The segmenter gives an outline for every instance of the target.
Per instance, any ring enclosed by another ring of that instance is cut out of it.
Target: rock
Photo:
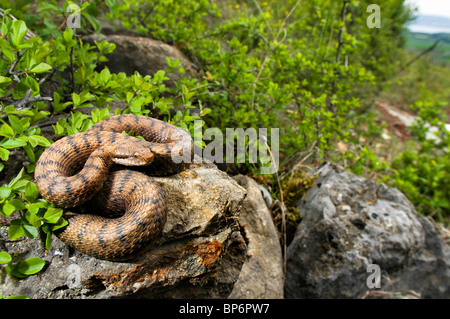
[[[162,235],[155,244],[142,254],[127,262],[113,262],[96,259],[70,249],[54,235],[51,249],[44,251],[43,240],[39,237],[12,243],[4,241],[0,250],[7,250],[13,257],[14,263],[30,257],[42,257],[46,262],[46,266],[40,273],[23,279],[10,278],[4,271],[0,272],[1,293],[4,297],[14,295],[26,295],[32,298],[123,298],[127,297],[158,298],[224,298],[229,295],[238,277],[246,256],[247,248],[237,220],[241,205],[245,197],[246,191],[233,180],[210,163],[203,162],[203,164],[192,164],[190,168],[176,175],[154,179],[161,185],[166,196],[168,211],[168,218]],[[6,235],[7,227],[2,227],[2,237]]]
[[[116,49],[111,53],[106,55],[109,61],[106,64],[112,73],[124,72],[128,75],[132,75],[137,71],[142,75],[152,75],[161,70],[167,70],[168,66],[166,56],[172,60],[176,59],[180,61],[186,72],[182,75],[186,77],[199,78],[200,76],[195,65],[187,59],[185,55],[175,47],[167,44],[161,41],[143,37],[127,35],[102,35],[93,34],[83,37],[83,40],[94,45],[94,40],[98,42],[105,40],[116,45]],[[171,80],[165,84],[172,87],[174,82],[178,81],[180,77],[179,73],[174,73],[166,72],[166,76]]]
[[[285,298],[361,298],[371,291],[387,291],[404,294],[411,292],[424,298],[450,298],[450,248],[442,241],[429,220],[417,214],[411,202],[398,190],[352,174],[332,164],[327,164],[318,170],[319,176],[313,186],[299,202],[298,208],[303,216],[293,240],[287,250],[287,267],[285,293]],[[376,276],[376,269],[368,268],[372,264],[377,265],[381,274],[380,288],[373,287]],[[373,288],[369,290],[368,283]]]
[[[238,279],[234,286],[229,298],[262,299],[268,299],[283,298],[284,280],[284,276],[282,268],[282,254],[277,233],[271,217],[271,214],[266,205],[258,185],[253,179],[242,175],[238,175],[234,177],[238,184],[245,188],[247,192],[247,196],[242,204],[241,213],[239,217],[239,223],[244,230],[246,239],[248,243],[248,259],[245,261]]]

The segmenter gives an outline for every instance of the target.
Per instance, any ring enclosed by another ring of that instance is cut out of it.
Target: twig
[[[343,6],[341,12],[341,20],[342,24],[339,30],[339,35],[338,46],[336,56],[336,63],[338,64],[340,59],[341,49],[341,48],[343,44],[343,35],[345,23],[345,19],[346,9],[347,6],[349,1],[348,0],[344,0]]]
[[[264,13],[259,5],[258,1],[254,0],[253,1],[257,8],[264,20],[269,29],[273,36],[274,34],[273,30],[271,26],[272,25],[270,25],[265,17]]]
[[[37,96],[31,97],[31,94],[32,90],[28,89],[24,98],[20,100],[18,100],[12,103],[13,106],[14,104],[15,109],[18,110],[23,109],[27,104],[39,101],[53,101],[53,97],[47,97]],[[50,78],[52,77],[55,72],[57,68],[55,66],[48,74],[39,80],[38,84],[41,85],[45,82]]]
[[[44,97],[38,96],[30,97],[31,92],[30,88],[26,93],[26,97],[21,100],[19,100],[14,103],[13,104],[16,110],[20,110],[24,108],[27,104],[39,101],[49,101],[49,102],[53,101],[53,98],[51,97]]]
[[[434,50],[440,41],[440,39],[437,39],[433,44],[433,45],[428,48],[417,55],[412,59],[405,64],[401,69],[401,71],[405,70],[408,67],[413,63],[425,55],[429,53]]]
[[[256,92],[256,85],[262,73],[262,71],[267,61],[270,54],[270,50],[268,50],[265,55],[262,63],[260,67],[257,75],[255,79],[252,84],[253,89],[252,90],[252,94],[251,109],[254,109],[255,96]],[[282,31],[284,31],[285,35],[282,40],[284,40],[286,36],[286,32],[285,27],[287,21],[292,14],[295,10],[298,5],[300,4],[301,0],[298,0],[289,12],[283,21],[273,41],[273,43],[277,41]],[[265,18],[263,13],[261,9],[255,0],[254,1],[265,20]],[[273,34],[273,31],[267,21],[266,22],[267,24],[272,34]]]
[[[70,55],[70,61],[71,75],[72,89],[72,93],[75,93],[75,84],[74,75],[73,58],[74,48],[72,45]]]
[[[23,241],[27,240],[27,238],[25,237],[20,237],[22,238],[12,239],[0,239],[0,242],[7,243],[11,243]],[[6,224],[2,224],[2,226],[9,226],[10,224],[8,223]]]
[[[24,37],[25,40],[28,40],[34,37],[36,37],[36,35],[28,29]],[[1,8],[0,9],[0,16],[3,17],[4,15],[5,10]],[[11,20],[15,21],[17,20],[13,15],[9,14],[7,16],[12,19]]]
[[[343,40],[343,36],[345,24],[345,19],[346,9],[349,2],[348,0],[344,0],[342,9],[341,10],[341,22],[342,24],[339,30],[338,41],[338,45],[336,55],[336,65],[338,65],[340,60],[341,50],[344,42]],[[336,75],[333,79],[331,85],[331,90],[332,94],[336,94],[336,81],[340,74],[340,70],[338,68],[336,71]],[[334,113],[334,106],[333,102],[329,102],[329,110]]]
[[[109,45],[107,48],[103,49],[99,52],[99,54],[96,59],[94,63],[95,66],[96,64],[96,67],[99,60],[103,54],[103,53],[106,49],[110,47]]]
[[[286,236],[287,231],[286,222],[286,209],[284,201],[283,193],[281,185],[280,177],[278,173],[278,166],[276,169],[275,175],[276,173],[278,187],[280,191],[280,196],[281,204],[279,204],[281,211],[282,219],[281,224],[282,222],[281,229],[283,246],[283,272],[286,273],[287,267],[287,260],[286,256],[287,246],[286,240],[287,234]],[[272,163],[276,164],[276,162],[270,147],[267,140],[265,138],[264,140],[267,146],[267,149],[271,158],[272,162]]]
[[[41,85],[53,76],[57,69],[57,67],[54,67],[48,74],[39,80],[38,84]]]
[[[59,119],[63,118],[67,120],[69,118],[70,114],[65,114],[65,115],[57,119],[54,119],[46,122],[40,123],[38,123],[29,127],[29,129],[37,128],[41,128],[46,127],[57,124],[59,120]],[[90,117],[91,119],[91,116]]]
[[[27,50],[23,50],[19,53],[17,52],[13,53],[15,54],[15,59],[11,65],[8,71],[7,75],[13,75],[17,74],[14,70],[16,67],[21,58],[24,54],[26,51]]]

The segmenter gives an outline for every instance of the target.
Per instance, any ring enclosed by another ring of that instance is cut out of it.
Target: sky
[[[419,8],[419,14],[432,15],[444,16],[450,18],[450,0],[407,0],[408,3],[412,3],[413,4]]]

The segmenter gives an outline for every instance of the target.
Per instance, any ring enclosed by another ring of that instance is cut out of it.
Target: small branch
[[[440,39],[437,39],[433,44],[433,45],[428,48],[417,55],[412,59],[405,64],[401,69],[401,71],[405,70],[408,67],[413,63],[425,55],[429,53],[434,50],[440,41]]]
[[[28,89],[24,98],[23,99],[14,101],[12,104],[15,108],[17,110],[24,109],[27,104],[40,101],[49,101],[49,102],[53,101],[53,97],[49,97],[35,96],[31,97],[31,89]],[[41,85],[53,76],[53,75],[56,71],[57,67],[54,67],[48,74],[39,80],[38,84]]]
[[[12,239],[0,239],[0,242],[7,243],[12,243],[19,242],[27,240],[27,238],[25,237],[20,237],[22,238]],[[2,224],[2,226],[9,226],[10,224],[8,223],[6,224]]]
[[[265,17],[264,13],[259,5],[258,1],[254,0],[253,1],[254,3],[264,20],[272,35],[275,35],[273,30],[271,26],[268,22],[266,18]]]
[[[8,71],[7,75],[13,75],[17,73],[13,71],[16,67],[21,58],[26,51],[27,50],[24,50],[19,53],[18,52],[14,52],[15,55],[15,59],[11,65]]]
[[[262,73],[264,67],[268,59],[270,54],[270,50],[268,50],[265,55],[262,63],[260,67],[257,75],[255,79],[252,84],[252,94],[251,109],[254,109],[256,90],[256,86]],[[301,0],[298,0],[289,12],[283,21],[273,41],[273,42],[277,42],[280,35],[283,30],[285,32],[284,35],[283,41],[285,39],[286,35],[286,31],[285,26],[288,20],[299,4],[300,4]],[[261,9],[257,3],[258,2],[254,1],[263,17],[264,17],[264,15]],[[273,34],[273,31],[269,24],[266,22],[267,24],[272,34]],[[270,43],[268,41],[269,45],[270,47]]]
[[[286,211],[286,207],[284,201],[283,190],[281,184],[280,177],[278,173],[278,166],[275,172],[278,186],[280,193],[280,199],[281,203],[278,203],[280,207],[281,211],[281,219],[282,217],[281,226],[282,239],[283,245],[282,244],[283,262],[283,273],[286,274],[287,266],[287,258],[286,254],[287,250],[287,244],[286,242],[287,238]],[[272,163],[276,164],[276,162],[273,154],[267,140],[265,138],[264,140],[266,145],[272,161]]]
[[[46,122],[40,123],[38,123],[34,125],[29,127],[29,129],[38,128],[38,127],[41,128],[46,127],[57,124],[57,123],[60,118],[64,118],[67,119],[70,115],[71,114],[66,114],[65,116],[55,119]]]
[[[56,71],[57,68],[55,66],[48,74],[41,79],[39,80],[38,84],[41,85],[53,76]]]
[[[40,101],[51,101],[49,102],[53,101],[53,98],[52,97],[48,97],[34,96],[35,97],[30,97],[26,102],[26,104],[35,102]]]
[[[26,105],[30,103],[41,101],[49,101],[49,102],[53,101],[53,98],[51,97],[44,97],[38,96],[30,97],[31,91],[32,90],[28,90],[26,96],[22,100],[18,100],[15,104],[14,102],[13,104],[16,110],[19,110],[25,108]]]
[[[100,51],[98,56],[97,57],[94,63],[95,66],[96,64],[96,67],[99,60],[103,54],[103,53],[106,48]],[[109,47],[110,46],[106,47],[109,48]]]
[[[341,19],[342,25],[339,30],[339,35],[338,46],[336,56],[336,63],[338,64],[340,59],[341,49],[341,48],[343,44],[343,35],[345,23],[345,20],[346,8],[348,4],[348,0],[344,0],[344,3],[341,12]]]
[[[75,93],[75,85],[74,74],[73,59],[74,47],[72,46],[70,54],[70,61],[71,75],[72,89],[72,93]]]
[[[339,30],[338,39],[338,45],[336,55],[336,65],[338,65],[340,61],[341,51],[342,47],[344,43],[343,39],[343,35],[345,26],[345,19],[346,9],[349,2],[348,0],[344,0],[342,9],[341,10],[341,22],[342,24]],[[336,93],[336,82],[339,77],[341,73],[339,69],[336,70],[336,75],[333,79],[331,85],[331,93],[334,94]],[[331,102],[329,102],[329,110],[334,113],[334,104]],[[348,63],[347,58],[345,62],[346,64]]]

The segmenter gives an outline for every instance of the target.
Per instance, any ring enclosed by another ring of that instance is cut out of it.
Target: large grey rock
[[[200,76],[196,66],[179,50],[175,47],[158,40],[154,40],[149,38],[137,36],[119,34],[115,35],[102,35],[92,34],[87,36],[83,37],[84,41],[94,44],[94,40],[98,42],[105,40],[116,45],[116,49],[111,53],[106,55],[108,59],[106,64],[112,73],[124,72],[128,75],[132,75],[137,71],[142,75],[152,75],[161,70],[167,70],[168,66],[166,56],[172,60],[178,59],[185,70],[184,77],[200,78]],[[166,72],[166,76],[171,80],[167,83],[171,87],[174,82],[178,81],[180,77],[179,73],[174,73]]]
[[[14,256],[13,263],[31,257],[41,257],[47,262],[44,270],[25,279],[9,278],[4,270],[0,272],[0,292],[4,297],[14,295],[26,295],[32,298],[110,298],[133,297],[156,298],[224,298],[229,295],[238,277],[246,256],[247,248],[245,241],[241,234],[237,218],[246,193],[242,187],[212,164],[192,164],[190,168],[176,175],[155,179],[161,186],[166,196],[168,211],[168,218],[161,237],[155,244],[142,254],[127,262],[113,262],[96,259],[70,249],[54,235],[51,250],[45,251],[42,239],[38,237],[32,240],[25,240],[12,243],[0,241],[3,245],[0,250],[5,250]],[[2,227],[1,235],[5,238],[7,227]]]
[[[294,238],[287,251],[287,268],[285,288],[285,298],[359,298],[365,296],[371,289],[367,286],[375,283],[374,270],[367,269],[370,264],[378,265],[381,272],[380,289],[372,288],[376,291],[388,291],[402,294],[412,291],[424,298],[450,298],[450,248],[442,241],[429,220],[417,214],[413,205],[400,191],[350,173],[332,164],[326,164],[318,171],[319,175],[313,186],[300,201],[298,207],[303,217]]]
[[[242,175],[238,175],[233,178],[247,191],[247,196],[243,202],[239,219],[239,223],[244,231],[248,246],[247,260],[245,261],[238,279],[234,286],[229,298],[268,299],[283,298],[284,292],[284,277],[282,265],[282,253],[277,232],[272,220],[270,212],[266,205],[260,189],[257,183],[251,178]]]

